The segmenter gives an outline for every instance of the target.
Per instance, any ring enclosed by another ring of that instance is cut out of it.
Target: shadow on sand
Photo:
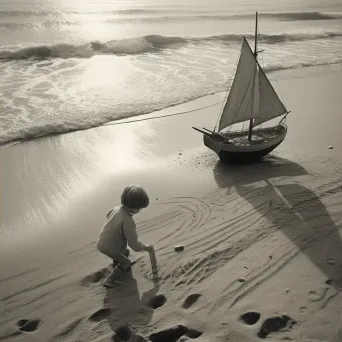
[[[291,177],[308,175],[307,171],[301,166],[288,160],[275,157],[269,157],[262,162],[251,165],[225,165],[219,162],[215,166],[213,172],[215,180],[219,187],[228,189],[235,188],[239,196],[248,202],[260,215],[264,217],[296,245],[298,249],[308,257],[327,277],[327,283],[332,285],[336,288],[341,288],[342,282],[342,243],[339,228],[335,224],[317,194],[305,187],[297,180]],[[279,185],[272,185],[272,179],[280,180]]]
[[[107,288],[102,307],[111,309],[111,314],[106,318],[113,332],[113,341],[121,341],[130,340],[138,342],[143,341],[147,341],[141,336],[135,335],[134,331],[138,328],[146,327],[149,323],[153,314],[153,309],[147,305],[151,298],[155,297],[159,289],[159,286],[157,282],[151,284],[152,288],[148,291],[142,294],[141,299],[139,293],[137,281],[133,276],[132,272],[129,272],[122,281],[123,283],[112,289]]]

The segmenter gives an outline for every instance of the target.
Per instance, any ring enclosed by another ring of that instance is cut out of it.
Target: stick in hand
[[[158,277],[158,269],[156,257],[154,247],[151,245],[148,250],[149,252],[151,264],[152,269],[153,279],[157,279]]]

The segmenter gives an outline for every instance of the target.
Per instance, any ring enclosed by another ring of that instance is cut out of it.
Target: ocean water
[[[342,64],[342,0],[253,0],[147,0],[0,0],[0,144],[21,139],[29,139],[49,134],[97,126],[116,119],[139,115],[225,90],[229,84],[237,62],[243,35],[253,44],[254,38],[255,12],[259,11],[260,57],[261,63],[267,72],[290,68],[299,68],[312,65]]]

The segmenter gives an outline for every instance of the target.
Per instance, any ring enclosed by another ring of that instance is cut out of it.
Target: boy
[[[125,188],[121,196],[121,206],[118,206],[109,211],[107,215],[107,220],[102,229],[97,242],[97,248],[99,251],[112,259],[114,266],[113,270],[108,277],[104,280],[103,285],[107,287],[114,287],[114,281],[120,277],[123,274],[131,269],[131,261],[126,257],[130,254],[126,244],[133,250],[137,252],[144,251],[148,251],[153,247],[150,245],[148,246],[139,241],[136,230],[136,225],[132,216],[138,213],[142,208],[146,208],[149,203],[149,198],[146,192],[142,187],[132,185]]]

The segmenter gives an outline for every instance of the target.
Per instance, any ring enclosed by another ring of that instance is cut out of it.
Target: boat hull
[[[279,126],[264,129],[260,129],[255,133],[270,135],[270,139],[265,139],[257,142],[241,144],[235,142],[240,138],[246,136],[246,132],[238,132],[230,134],[225,137],[205,134],[203,135],[204,145],[216,153],[222,162],[227,163],[251,163],[256,162],[267,155],[280,145],[285,138],[287,133],[287,126],[283,124]]]

